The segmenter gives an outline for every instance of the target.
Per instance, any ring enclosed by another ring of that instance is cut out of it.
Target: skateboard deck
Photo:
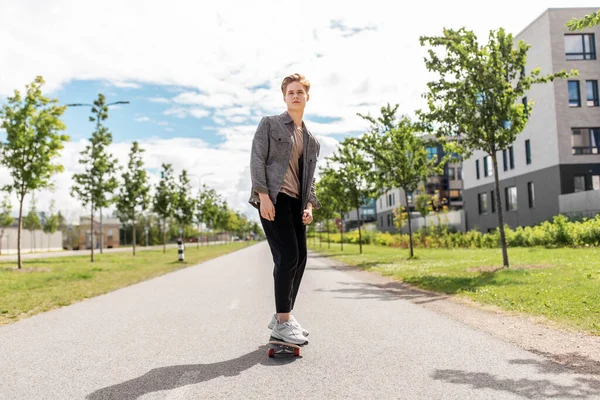
[[[300,346],[292,343],[285,342],[272,336],[271,336],[268,342],[268,357],[272,358],[276,355],[296,356],[300,356]]]

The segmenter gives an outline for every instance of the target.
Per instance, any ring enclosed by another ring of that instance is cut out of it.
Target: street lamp
[[[100,253],[103,254],[103,248],[104,244],[103,237],[103,221],[102,208],[100,208]],[[96,107],[94,104],[84,103],[73,103],[65,105],[68,107],[80,107],[78,106]],[[114,105],[125,104],[130,104],[130,101],[117,101],[103,105],[107,107]],[[98,116],[97,120],[97,124],[96,128],[98,131],[100,124],[100,119]],[[93,225],[91,228],[92,245],[93,247]]]

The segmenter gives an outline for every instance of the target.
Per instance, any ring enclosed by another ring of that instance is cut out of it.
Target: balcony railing
[[[579,146],[575,147],[572,147],[572,154],[575,155],[581,155],[596,154],[600,154],[600,148],[598,147],[586,147]]]

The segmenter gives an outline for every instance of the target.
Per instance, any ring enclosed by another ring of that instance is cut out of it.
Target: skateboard
[[[300,346],[292,343],[285,342],[272,336],[271,336],[268,342],[268,357],[271,358],[275,357],[275,355],[281,355],[300,356]]]

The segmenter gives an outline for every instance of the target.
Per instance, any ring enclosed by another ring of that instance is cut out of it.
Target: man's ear
[[[308,92],[307,95],[306,101],[308,102],[310,98],[310,94]]]

